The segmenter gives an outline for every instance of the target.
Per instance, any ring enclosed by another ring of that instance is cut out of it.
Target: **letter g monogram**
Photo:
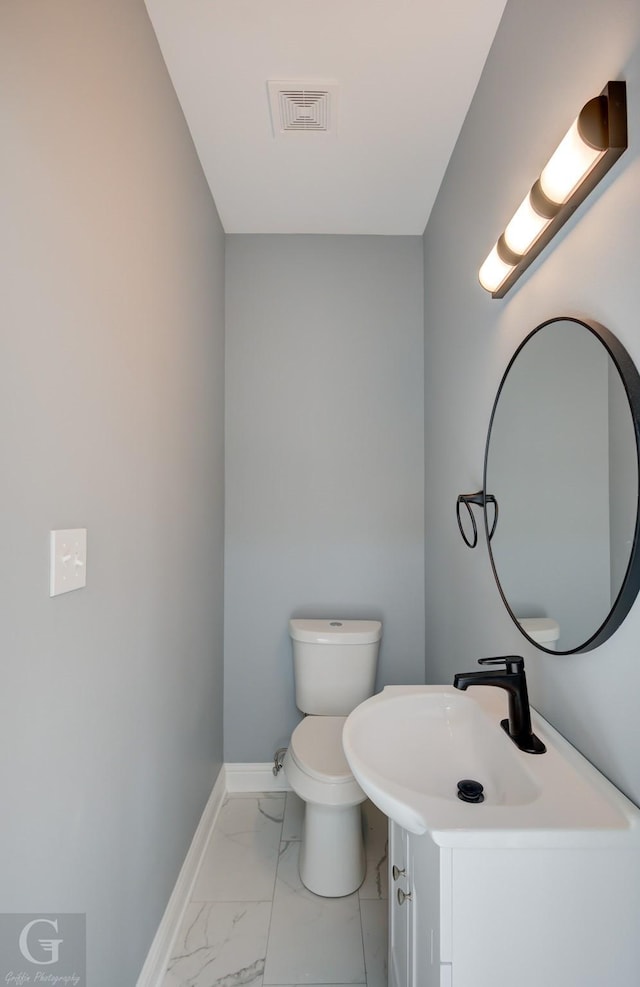
[[[50,954],[51,959],[39,960],[33,957],[29,948],[28,939],[29,933],[33,926],[40,924],[45,924],[51,926],[58,933],[58,920],[53,920],[42,918],[31,921],[23,928],[19,938],[19,947],[22,954],[27,961],[36,965],[50,965],[59,961],[59,945],[64,939],[39,939],[38,942],[44,954]]]

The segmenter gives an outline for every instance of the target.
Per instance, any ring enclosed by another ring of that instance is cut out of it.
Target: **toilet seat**
[[[290,742],[293,756],[300,767],[313,778],[321,782],[339,784],[352,781],[353,776],[345,757],[342,745],[342,730],[347,717],[341,716],[315,716],[311,715],[304,718],[293,732]]]
[[[342,747],[342,730],[346,717],[312,716],[307,717],[294,729],[284,763],[285,773],[292,788],[304,801],[326,806],[355,806],[364,801],[367,797],[354,778],[346,761]]]

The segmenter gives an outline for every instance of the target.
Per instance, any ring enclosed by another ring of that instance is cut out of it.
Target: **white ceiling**
[[[144,0],[226,233],[422,234],[501,17],[505,0],[323,0]],[[268,80],[303,80],[339,83],[338,135],[310,133],[273,137],[267,87]]]

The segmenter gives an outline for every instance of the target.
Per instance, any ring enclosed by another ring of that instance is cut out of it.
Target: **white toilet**
[[[288,623],[293,646],[296,706],[307,715],[294,730],[284,761],[285,774],[292,789],[306,803],[299,864],[300,879],[309,890],[325,897],[340,897],[354,892],[365,878],[365,860],[360,806],[366,797],[351,773],[342,749],[342,729],[347,715],[374,692],[378,653],[382,627],[379,621],[293,619]]]
[[[549,651],[553,651],[557,650],[557,643],[560,633],[560,628],[558,623],[555,619],[546,617],[526,618],[520,616],[517,620],[526,635],[543,648]]]

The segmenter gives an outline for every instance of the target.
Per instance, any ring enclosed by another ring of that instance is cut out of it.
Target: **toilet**
[[[347,715],[374,692],[378,655],[382,626],[379,621],[312,619],[291,619],[288,624],[293,650],[296,705],[306,716],[293,732],[283,765],[291,789],[306,803],[299,861],[301,882],[311,891],[324,897],[339,897],[353,893],[363,881],[366,869],[360,806],[366,796],[351,773],[342,749],[342,731]]]
[[[558,623],[555,619],[546,617],[539,617],[531,618],[519,617],[517,620],[525,634],[541,647],[548,651],[556,651],[560,632],[560,628]]]

